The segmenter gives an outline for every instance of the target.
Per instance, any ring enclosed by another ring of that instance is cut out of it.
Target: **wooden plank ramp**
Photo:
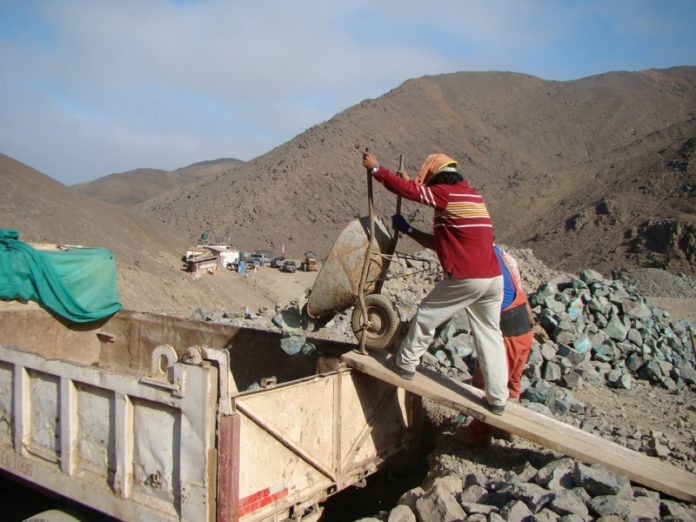
[[[508,403],[502,416],[493,415],[487,410],[482,390],[453,380],[435,371],[419,367],[414,380],[404,380],[386,366],[386,354],[375,352],[366,355],[353,351],[343,354],[342,360],[349,366],[359,371],[433,401],[447,406],[545,447],[591,464],[598,463],[609,469],[626,476],[634,482],[687,502],[696,503],[696,475],[668,463],[632,450],[514,403]]]

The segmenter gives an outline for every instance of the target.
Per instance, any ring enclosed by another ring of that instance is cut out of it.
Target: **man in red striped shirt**
[[[470,323],[485,384],[485,392],[490,412],[502,416],[508,395],[507,382],[508,378],[505,350],[499,325],[503,288],[502,271],[493,250],[493,226],[485,204],[480,194],[472,188],[457,170],[457,162],[445,154],[432,154],[426,159],[415,180],[411,180],[406,173],[396,174],[381,166],[373,153],[365,152],[363,156],[363,166],[370,170],[374,178],[395,194],[434,208],[433,233],[415,230],[402,219],[395,219],[395,226],[424,247],[434,249],[444,272],[444,277],[421,302],[406,337],[394,358],[394,369],[402,378],[413,379],[417,365],[433,339],[436,328],[465,308]]]

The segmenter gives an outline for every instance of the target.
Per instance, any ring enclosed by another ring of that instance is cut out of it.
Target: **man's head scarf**
[[[436,153],[428,156],[420,169],[417,177],[415,181],[417,185],[424,185],[431,176],[445,170],[449,170],[456,171],[457,161],[446,155],[441,153]]]

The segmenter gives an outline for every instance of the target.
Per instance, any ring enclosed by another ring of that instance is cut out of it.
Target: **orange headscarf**
[[[441,153],[436,153],[428,156],[420,169],[417,177],[415,181],[417,185],[423,185],[431,175],[435,174],[447,167],[457,167],[457,161],[446,155]]]

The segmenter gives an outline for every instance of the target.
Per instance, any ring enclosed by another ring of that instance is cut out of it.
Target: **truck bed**
[[[283,520],[292,516],[318,516],[321,502],[330,495],[362,480],[411,441],[417,424],[419,402],[397,388],[372,377],[349,370],[338,363],[339,356],[355,346],[324,340],[308,339],[317,348],[313,353],[289,355],[279,348],[282,334],[122,310],[107,320],[81,325],[69,324],[38,307],[3,303],[0,309],[0,470],[122,520]],[[318,361],[331,363],[332,370],[318,374]]]

